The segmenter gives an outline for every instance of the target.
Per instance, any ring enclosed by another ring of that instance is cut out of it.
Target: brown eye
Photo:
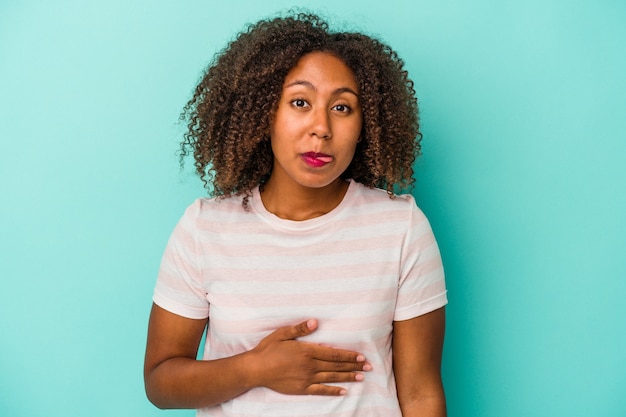
[[[303,99],[296,99],[291,101],[291,104],[295,107],[303,108],[308,106],[308,103]]]
[[[333,107],[333,109],[339,112],[344,113],[349,113],[351,112],[351,108],[349,106],[342,104],[338,104]]]

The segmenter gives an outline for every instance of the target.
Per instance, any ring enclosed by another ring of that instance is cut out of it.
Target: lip
[[[301,158],[305,163],[311,167],[317,168],[322,167],[326,165],[331,162],[332,162],[333,158],[332,156],[323,153],[311,152],[308,152],[301,154]]]

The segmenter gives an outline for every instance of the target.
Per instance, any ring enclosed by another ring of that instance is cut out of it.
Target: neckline
[[[355,182],[351,179],[349,179],[348,189],[339,204],[329,212],[323,215],[311,219],[298,221],[283,219],[268,211],[264,205],[261,198],[258,186],[252,190],[252,195],[250,205],[254,213],[255,213],[274,228],[287,231],[296,231],[300,232],[315,229],[323,226],[334,220],[342,215],[349,203],[354,197],[357,187]]]

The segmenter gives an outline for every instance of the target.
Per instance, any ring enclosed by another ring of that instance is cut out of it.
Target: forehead
[[[295,67],[290,70],[285,79],[284,84],[284,88],[300,81],[305,81],[311,84],[317,88],[327,86],[334,88],[339,88],[346,87],[357,91],[357,84],[355,76],[352,70],[341,59],[330,53],[326,52],[312,52],[303,56],[297,63]]]

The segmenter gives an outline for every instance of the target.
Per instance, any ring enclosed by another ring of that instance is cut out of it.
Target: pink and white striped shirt
[[[264,208],[257,188],[253,191],[249,210],[244,210],[240,198],[210,199],[201,197],[189,207],[173,232],[164,254],[153,300],[159,306],[181,316],[197,319],[210,317],[203,359],[207,360],[227,357],[253,349],[263,338],[281,326],[293,325],[310,318],[318,319],[319,329],[302,340],[362,352],[373,367],[362,382],[340,384],[348,389],[348,394],[340,397],[283,395],[265,388],[255,388],[234,399],[212,407],[198,410],[198,416],[230,416],[237,417],[280,416],[335,417],[400,416],[393,373],[391,352],[392,322],[413,318],[444,306],[447,300],[441,257],[429,223],[409,194],[390,199],[385,191],[368,188],[352,180],[344,199],[334,210],[323,216],[304,221],[291,221],[278,218]]]

